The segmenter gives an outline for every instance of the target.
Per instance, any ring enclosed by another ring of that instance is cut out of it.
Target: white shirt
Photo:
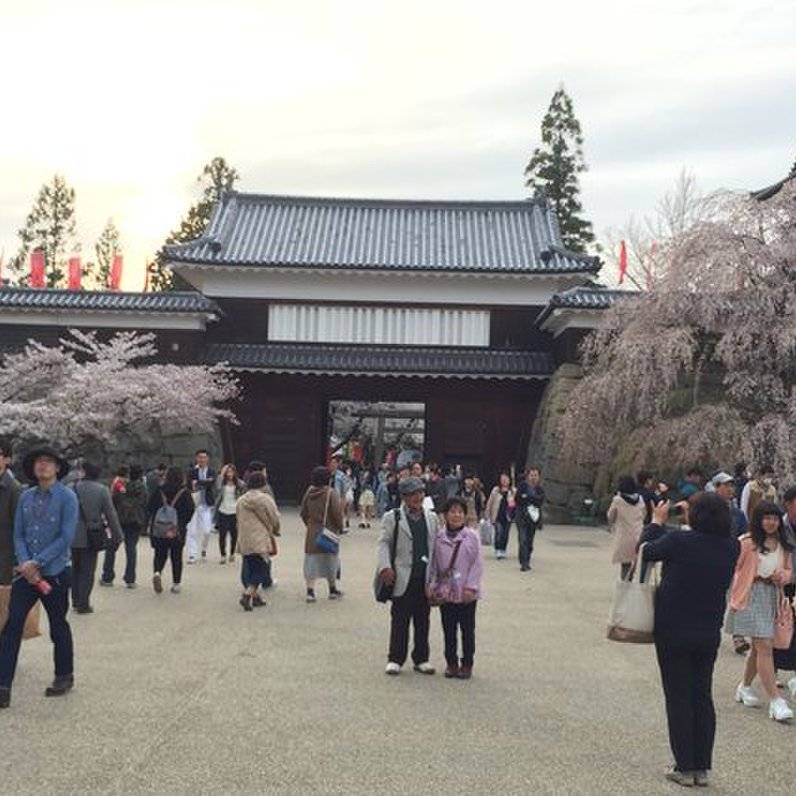
[[[778,544],[776,548],[765,553],[758,551],[758,566],[757,575],[761,578],[770,578],[779,565],[781,556],[780,553],[780,545]]]

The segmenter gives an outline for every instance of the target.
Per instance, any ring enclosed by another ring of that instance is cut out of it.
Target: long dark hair
[[[184,475],[181,469],[175,466],[171,466],[166,471],[162,487],[164,491],[175,495],[184,485]]]
[[[785,534],[781,510],[775,503],[768,501],[761,501],[754,510],[750,524],[749,533],[756,547],[763,553],[769,552],[765,546],[766,534],[763,529],[762,525],[762,521],[765,516],[775,516],[778,521],[777,537],[782,548],[789,551],[792,548]]]

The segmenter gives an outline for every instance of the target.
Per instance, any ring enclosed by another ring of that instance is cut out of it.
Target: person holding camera
[[[70,549],[78,521],[78,502],[75,493],[59,482],[70,470],[68,462],[50,447],[40,447],[30,452],[23,461],[23,469],[29,480],[37,485],[25,491],[19,499],[14,525],[14,546],[17,563],[11,594],[8,620],[0,638],[0,708],[8,708],[26,617],[37,601],[41,600],[48,617],[54,649],[55,676],[52,685],[46,689],[45,696],[61,696],[73,687],[73,638],[67,617],[71,576]]]

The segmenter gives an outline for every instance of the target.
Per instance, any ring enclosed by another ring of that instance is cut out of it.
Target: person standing
[[[618,489],[607,511],[607,520],[613,531],[614,539],[614,549],[611,563],[620,564],[620,574],[622,579],[626,578],[636,557],[636,549],[644,524],[647,507],[638,491],[636,482],[632,476],[624,475],[619,478]]]
[[[730,599],[730,611],[728,615],[728,628],[733,634],[752,638],[752,647],[747,657],[742,680],[736,690],[736,701],[748,707],[756,707],[761,702],[751,686],[758,674],[764,690],[769,699],[769,717],[777,722],[793,719],[794,713],[785,700],[778,695],[773,658],[773,646],[774,628],[784,588],[793,581],[792,552],[785,533],[779,507],[773,503],[763,501],[758,503],[751,520],[749,534],[740,539],[741,550],[735,570]]]
[[[163,593],[162,572],[167,560],[171,561],[172,579],[171,593],[176,594],[181,591],[181,580],[183,568],[182,554],[186,539],[188,526],[195,511],[195,507],[189,490],[186,486],[183,471],[177,467],[169,467],[166,472],[163,483],[150,498],[147,508],[147,514],[152,518],[151,544],[154,550],[153,571],[153,587],[156,594]],[[169,528],[161,527],[166,524],[158,521],[158,512],[163,509],[161,516],[173,513],[166,510],[170,507],[175,511],[174,523]]]
[[[44,693],[48,698],[65,695],[74,686],[74,650],[71,629],[67,620],[71,571],[69,566],[70,549],[78,521],[78,501],[75,493],[59,482],[69,471],[69,463],[51,447],[43,446],[29,452],[23,461],[23,470],[30,481],[37,484],[20,495],[14,522],[14,544],[17,576],[13,582],[7,623],[0,637],[0,708],[8,708],[26,617],[37,601],[41,600],[49,620],[50,636],[54,646],[54,680]]]
[[[315,541],[320,530],[324,527],[339,535],[343,529],[344,515],[343,506],[337,492],[330,484],[331,472],[325,467],[320,466],[313,469],[310,478],[310,485],[303,496],[299,510],[299,514],[306,527],[303,570],[306,587],[306,603],[316,603],[315,581],[320,578],[327,580],[329,591],[329,599],[336,599],[342,596],[342,592],[337,588],[337,574],[339,570],[339,555],[327,552],[319,548]]]
[[[216,473],[209,465],[209,455],[206,449],[199,449],[195,455],[195,465],[190,471],[188,476],[192,493],[194,497],[195,511],[192,517],[187,533],[187,540],[188,564],[193,564],[200,555],[203,562],[207,561],[207,550],[213,526],[213,520],[215,500],[214,488],[215,490]]]
[[[215,526],[218,532],[219,538],[220,564],[225,564],[227,560],[227,536],[230,540],[229,553],[230,564],[234,562],[234,556],[237,544],[237,502],[246,490],[246,484],[238,478],[237,470],[234,464],[226,464],[221,469],[217,484],[215,504]]]
[[[236,509],[238,532],[237,549],[243,557],[242,570],[245,590],[239,601],[245,611],[251,611],[255,605],[266,605],[259,592],[260,585],[267,579],[270,558],[277,553],[275,537],[280,534],[280,516],[273,498],[265,491],[266,481],[262,472],[254,472],[249,477],[246,491],[237,502]]]
[[[391,626],[388,661],[385,671],[388,675],[399,675],[407,656],[410,622],[414,631],[414,644],[412,655],[414,671],[433,676],[435,669],[429,662],[429,629],[430,607],[426,592],[426,580],[427,568],[431,562],[438,523],[436,513],[423,508],[424,486],[421,479],[409,477],[399,482],[402,506],[385,514],[378,546],[378,568],[382,581],[393,588],[391,611]],[[394,562],[392,558],[393,539],[395,543]]]
[[[472,674],[475,650],[475,620],[477,603],[481,595],[482,562],[479,536],[475,530],[465,525],[469,504],[464,498],[455,497],[448,500],[444,507],[445,527],[436,535],[431,564],[428,569],[427,595],[433,604],[439,604],[444,637],[446,666],[445,678],[469,679]],[[460,629],[462,638],[462,656],[460,661],[457,652],[457,636]]]
[[[140,536],[146,524],[146,515],[148,498],[146,486],[143,479],[143,469],[138,465],[131,465],[125,475],[116,476],[123,481],[116,489],[111,489],[112,501],[117,514],[123,535],[126,558],[125,570],[123,579],[127,587],[131,589],[136,588],[137,547]],[[116,548],[109,545],[105,552],[101,585],[108,586],[112,585],[115,577]]]
[[[494,527],[494,537],[495,559],[500,560],[505,559],[513,513],[515,491],[511,485],[511,476],[506,472],[502,472],[499,477],[499,483],[494,486],[487,501],[486,512],[487,517]]]
[[[730,535],[730,516],[726,502],[714,494],[698,494],[689,501],[688,519],[691,530],[668,530],[665,525],[669,514],[669,501],[661,502],[653,508],[653,522],[644,529],[641,538],[643,561],[662,562],[661,582],[655,597],[654,641],[664,694],[671,750],[675,763],[665,778],[684,786],[707,786],[716,729],[716,719],[712,696],[713,671],[720,641],[720,629],[726,606],[726,594],[731,581],[739,548],[738,540]]]
[[[758,504],[763,501],[771,503],[777,503],[777,492],[774,482],[775,471],[771,465],[764,464],[759,467],[754,478],[748,481],[744,486],[740,498],[740,508],[749,522],[750,521]]]
[[[527,471],[525,480],[518,488],[516,496],[516,521],[518,532],[519,551],[518,555],[521,571],[526,572],[531,569],[531,560],[536,532],[543,527],[542,508],[545,498],[545,493],[541,483],[541,472],[538,467],[531,466]]]
[[[19,498],[23,490],[22,486],[13,476],[9,468],[12,456],[12,447],[9,440],[0,438],[0,632],[2,632],[7,616],[15,559],[13,533],[15,513]]]
[[[73,592],[73,603],[76,613],[81,614],[93,613],[93,608],[90,604],[90,597],[93,589],[98,553],[109,546],[118,547],[124,537],[112,500],[109,488],[100,482],[100,468],[95,462],[84,459],[82,465],[83,477],[72,486],[78,498],[79,508],[78,524],[72,544]],[[95,543],[95,539],[104,540],[104,547],[100,548]],[[112,586],[112,581],[107,583],[101,580],[101,585]],[[111,531],[108,537],[106,528]]]

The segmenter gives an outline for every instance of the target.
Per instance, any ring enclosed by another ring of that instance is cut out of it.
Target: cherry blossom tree
[[[583,344],[584,378],[573,393],[559,428],[563,457],[575,466],[596,466],[599,471],[597,489],[603,491],[617,471],[645,465],[671,474],[690,464],[729,467],[738,460],[773,463],[785,483],[796,479],[796,180],[789,181],[776,196],[760,202],[746,195],[726,193],[715,201],[710,215],[671,237],[665,247],[666,272],[650,291],[620,300]]]
[[[165,428],[178,430],[190,425],[192,430],[211,431],[222,418],[236,423],[230,404],[238,395],[238,382],[222,367],[146,363],[156,354],[155,335],[120,331],[106,341],[101,341],[95,333],[72,330],[54,347],[31,340],[22,352],[7,355],[0,360],[0,434],[10,436],[21,444],[42,440],[55,444],[71,457],[82,455],[90,445],[110,445],[123,434],[152,433]]]

